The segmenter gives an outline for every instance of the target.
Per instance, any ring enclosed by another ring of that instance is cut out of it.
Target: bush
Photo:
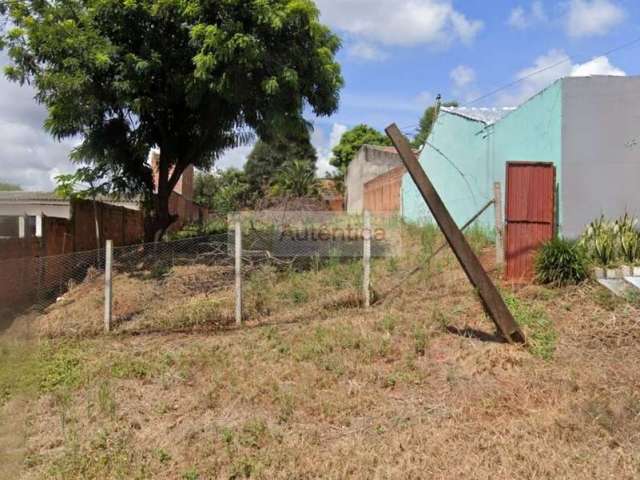
[[[591,223],[587,228],[580,241],[581,246],[585,248],[588,256],[598,265],[604,267],[610,267],[617,266],[623,263],[630,265],[640,265],[640,234],[637,229],[638,220],[627,214],[613,221],[608,221],[602,216]]]
[[[535,263],[536,275],[537,279],[540,283],[561,286],[577,284],[581,283],[589,277],[589,260],[584,248],[575,242],[560,238],[555,238],[543,245],[536,256]]]
[[[198,223],[185,225],[182,229],[169,235],[169,241],[200,237],[209,236],[226,233],[228,232],[228,226],[225,219],[212,219],[202,224]]]

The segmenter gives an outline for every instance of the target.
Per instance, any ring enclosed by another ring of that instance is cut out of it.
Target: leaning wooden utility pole
[[[394,145],[416,185],[422,195],[449,244],[470,281],[477,290],[488,312],[498,329],[509,343],[524,343],[525,339],[524,335],[508,309],[501,296],[469,245],[460,229],[458,228],[439,195],[418,161],[407,140],[402,134],[396,125],[392,124],[385,130]]]

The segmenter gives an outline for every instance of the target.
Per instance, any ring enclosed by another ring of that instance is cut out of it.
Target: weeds
[[[416,324],[413,331],[414,349],[416,355],[423,356],[426,354],[428,339],[428,334],[423,324]]]
[[[551,360],[555,351],[558,335],[552,323],[543,311],[539,309],[526,304],[512,294],[504,294],[505,301],[511,312],[516,320],[521,326],[525,327],[527,338],[528,347],[532,354],[545,360]]]
[[[97,396],[99,408],[102,414],[111,417],[109,418],[114,418],[116,413],[116,405],[115,395],[114,397],[110,383],[108,380],[103,380],[100,384],[98,388],[98,396]]]

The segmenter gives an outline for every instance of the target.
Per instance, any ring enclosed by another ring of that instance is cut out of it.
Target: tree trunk
[[[156,201],[155,221],[154,230],[154,241],[157,242],[160,240],[174,220],[171,216],[169,210],[169,200],[170,192],[165,191],[161,192],[159,188]]]
[[[155,217],[153,223],[153,241],[158,242],[166,232],[169,227],[177,220],[176,216],[171,214],[169,210],[169,202],[171,194],[182,174],[187,166],[182,162],[177,162],[170,175],[170,163],[167,157],[163,156],[161,151],[158,168],[158,181],[155,208]]]

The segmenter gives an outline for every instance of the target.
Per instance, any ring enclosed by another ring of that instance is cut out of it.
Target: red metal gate
[[[555,232],[555,168],[553,164],[545,163],[519,162],[508,162],[506,174],[506,279],[512,281],[528,281],[534,278],[534,258],[536,249],[543,243],[551,239]]]

